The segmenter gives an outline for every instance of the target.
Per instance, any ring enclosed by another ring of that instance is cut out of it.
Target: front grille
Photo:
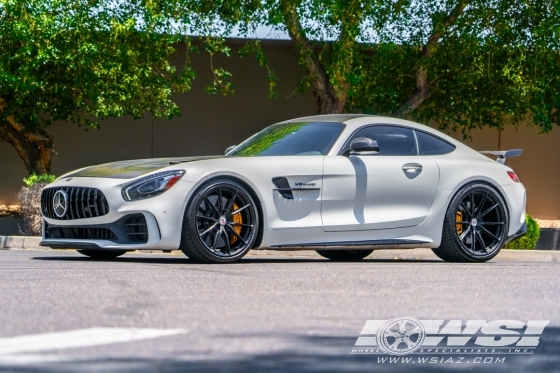
[[[55,187],[43,189],[41,197],[41,209],[43,216],[51,219],[60,220],[70,220],[99,217],[106,215],[109,211],[109,205],[104,195],[99,189],[83,187]],[[58,217],[54,212],[53,205],[53,197],[58,190],[63,190],[68,196],[68,205],[65,213],[62,217]]]
[[[118,242],[118,237],[114,232],[107,228],[97,227],[68,227],[54,226],[46,224],[45,227],[45,239],[81,239],[85,240],[89,239],[94,240],[106,240],[114,242]]]
[[[148,234],[147,223],[145,218],[143,214],[135,214],[128,217],[124,224],[127,238],[132,241],[136,243],[146,243],[148,240]]]

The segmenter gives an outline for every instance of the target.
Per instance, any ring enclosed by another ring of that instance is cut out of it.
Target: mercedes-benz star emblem
[[[53,210],[57,217],[61,218],[65,215],[67,211],[68,201],[68,195],[63,190],[59,190],[54,194],[53,201]]]

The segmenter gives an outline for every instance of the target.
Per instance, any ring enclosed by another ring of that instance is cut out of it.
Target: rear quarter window
[[[419,155],[437,155],[446,154],[450,153],[455,150],[455,146],[435,136],[422,132],[416,131],[416,136],[418,143]]]

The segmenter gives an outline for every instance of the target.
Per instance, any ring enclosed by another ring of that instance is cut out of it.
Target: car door
[[[434,199],[439,181],[439,167],[430,157],[418,155],[418,148],[414,130],[404,127],[389,125],[369,125],[361,128],[351,136],[342,151],[349,149],[350,143],[356,137],[367,137],[378,141],[380,151],[376,154],[370,154],[327,156],[324,160],[324,170],[322,200],[322,223],[325,231],[374,230],[407,227],[418,225],[424,221],[428,214]]]

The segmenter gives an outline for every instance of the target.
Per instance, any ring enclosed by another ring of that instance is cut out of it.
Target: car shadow
[[[248,258],[244,258],[237,262],[228,265],[261,264],[286,263],[320,263],[332,265],[346,265],[351,264],[356,265],[362,263],[439,263],[443,264],[446,262],[436,259],[432,260],[422,259],[385,259],[369,258],[363,259],[357,262],[334,262],[327,259],[315,258],[267,258],[263,257],[257,258],[252,257]],[[143,257],[125,256],[112,259],[96,259],[83,256],[80,253],[75,256],[63,255],[43,256],[36,256],[29,259],[34,260],[68,262],[93,262],[116,263],[173,264],[189,264],[193,265],[198,264],[186,257],[167,258],[159,256],[155,257]]]

